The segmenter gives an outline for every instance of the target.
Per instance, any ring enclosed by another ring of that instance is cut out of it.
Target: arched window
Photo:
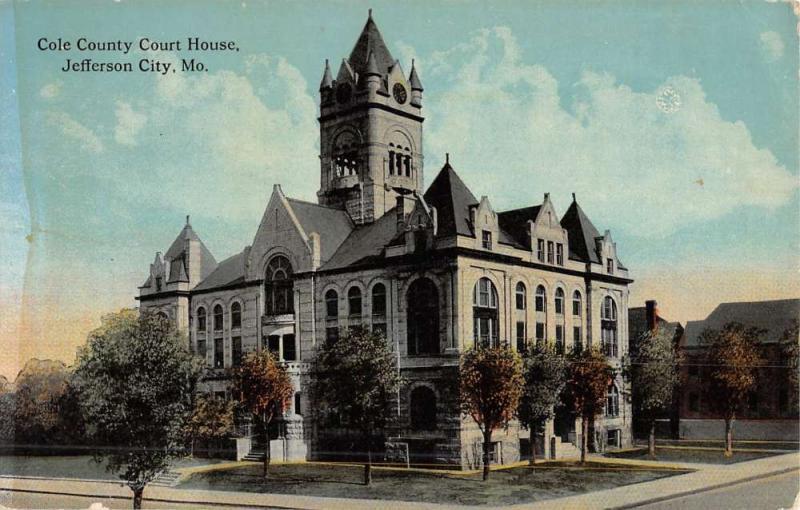
[[[382,283],[376,283],[372,288],[371,308],[372,322],[372,328],[374,332],[380,333],[385,336],[387,331],[386,322],[386,310],[387,306],[386,295],[386,286]]]
[[[609,386],[607,394],[605,414],[608,417],[619,417],[619,393],[615,385],[613,384]]]
[[[338,293],[333,289],[329,289],[325,294],[326,320],[326,340],[328,343],[332,343],[338,340]]]
[[[408,334],[407,338],[409,355],[430,354],[439,354],[439,313],[438,294],[435,284],[428,278],[419,278],[412,283],[407,294],[407,322]]]
[[[213,329],[216,333],[223,330],[223,324],[224,314],[222,306],[218,304],[213,309]]]
[[[473,300],[473,311],[474,339],[477,345],[484,347],[495,347],[499,345],[498,303],[497,291],[493,283],[489,279],[484,277],[477,281],[474,289]]]
[[[557,287],[555,294],[555,315],[564,315],[564,299],[565,297],[563,289]]]
[[[206,310],[203,306],[197,309],[197,332],[206,332],[207,328],[207,321]]]
[[[436,430],[437,426],[436,413],[436,397],[434,392],[429,387],[421,386],[412,390],[410,397],[410,408],[411,428],[414,430]]]
[[[294,312],[293,307],[294,304],[293,293],[292,267],[288,259],[284,256],[275,256],[268,264],[265,275],[265,314],[272,315],[290,314]]]
[[[543,285],[539,285],[536,289],[535,300],[535,312],[546,312],[547,304],[546,291]]]
[[[242,315],[241,304],[238,302],[234,302],[231,306],[231,329],[241,329]]]
[[[582,312],[582,298],[581,294],[578,290],[574,290],[572,297],[572,315],[577,317],[581,316]]]
[[[350,319],[356,321],[360,320],[362,313],[362,296],[360,288],[353,286],[348,291],[348,315]]]
[[[515,295],[515,302],[517,310],[526,310],[526,288],[523,282],[518,282],[516,286]]]
[[[610,296],[606,296],[603,302],[603,306],[601,310],[601,336],[602,348],[606,356],[613,357],[618,357],[617,314],[617,309],[616,304]]]

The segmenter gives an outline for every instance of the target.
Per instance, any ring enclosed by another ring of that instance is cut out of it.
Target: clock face
[[[351,96],[351,86],[346,83],[339,85],[336,91],[336,98],[337,102],[341,103],[345,103],[349,101]]]
[[[405,103],[407,99],[407,93],[405,88],[401,83],[396,83],[393,87],[393,95],[396,101],[401,104]]]

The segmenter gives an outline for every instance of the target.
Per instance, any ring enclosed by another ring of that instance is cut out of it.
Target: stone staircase
[[[556,459],[571,459],[580,458],[580,449],[570,442],[563,442],[557,435],[556,438],[555,447],[556,453]]]
[[[259,449],[251,449],[247,455],[242,458],[243,461],[258,462],[263,462],[266,455],[264,451]]]
[[[176,486],[179,482],[182,475],[178,472],[169,470],[163,472],[154,480],[149,485],[164,487],[172,487]]]

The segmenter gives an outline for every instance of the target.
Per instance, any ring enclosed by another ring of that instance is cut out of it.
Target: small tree
[[[603,410],[607,393],[614,376],[614,372],[604,356],[595,346],[584,351],[572,353],[569,357],[569,364],[567,380],[564,396],[565,403],[581,418],[582,429],[581,446],[581,463],[585,463],[588,449],[588,431],[590,421],[600,414]]]
[[[707,354],[707,364],[709,368],[709,383],[707,387],[707,397],[715,411],[721,415],[725,422],[725,456],[731,456],[733,452],[733,436],[732,425],[737,413],[756,384],[757,367],[761,362],[757,345],[758,337],[764,332],[757,328],[745,326],[736,322],[726,323],[720,330],[705,330],[700,337],[701,344],[710,345]]]
[[[376,432],[385,428],[390,419],[401,380],[396,363],[396,357],[384,337],[359,326],[348,329],[337,341],[320,345],[311,375],[311,392],[316,406],[339,418],[341,425],[359,433],[367,450],[367,460],[364,466],[364,484],[371,484],[371,459]]]
[[[222,440],[234,433],[234,415],[235,401],[227,400],[210,396],[201,395],[196,398],[192,415],[188,421],[186,428],[186,432],[191,442],[191,453],[194,454],[195,440],[200,440],[213,445],[217,445]]]
[[[63,362],[48,360],[31,359],[25,365],[18,375],[15,382],[15,441],[19,444],[32,444],[43,445],[65,440],[68,427],[61,427],[59,402],[67,395],[71,374]]]
[[[519,410],[520,422],[530,430],[531,438],[531,465],[535,464],[535,437],[543,434],[546,422],[554,417],[554,408],[559,403],[559,399],[566,383],[566,372],[567,366],[566,359],[563,355],[559,354],[549,345],[538,345],[533,349],[528,351],[523,359],[525,386]]]
[[[265,455],[263,465],[263,476],[267,477],[271,457],[269,431],[269,427],[273,419],[282,415],[290,405],[294,390],[290,377],[284,365],[280,364],[269,351],[261,351],[248,354],[239,366],[233,371],[234,390],[239,397],[242,405],[260,422],[261,440],[265,450]]]
[[[675,386],[678,384],[678,355],[675,350],[672,337],[668,329],[663,327],[656,330],[643,333],[639,340],[637,350],[631,357],[624,368],[631,381],[635,408],[649,425],[649,433],[648,448],[650,457],[655,457],[655,423],[659,415],[671,405]]]
[[[491,439],[494,430],[507,424],[516,414],[525,382],[522,372],[522,360],[516,353],[505,347],[472,349],[462,355],[460,366],[461,409],[464,414],[472,417],[483,434],[483,480],[487,480],[489,475]]]
[[[147,484],[168,468],[171,460],[183,454],[184,427],[192,409],[191,399],[202,368],[188,350],[186,338],[167,320],[152,314],[135,315],[129,311],[104,317],[102,326],[89,335],[88,345],[79,351],[75,382],[82,413],[87,423],[90,436],[102,449],[95,456],[95,460],[107,459],[107,470],[118,473],[133,492],[133,508],[141,508],[144,490]]]

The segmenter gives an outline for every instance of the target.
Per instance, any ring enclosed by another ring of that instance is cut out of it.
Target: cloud
[[[82,148],[93,153],[99,153],[104,150],[104,146],[101,140],[93,131],[74,119],[67,113],[55,111],[47,114],[48,123],[56,128],[66,137],[74,140],[80,142]]]
[[[144,126],[147,120],[147,116],[134,111],[129,103],[117,100],[116,105],[115,114],[117,122],[115,129],[115,139],[119,144],[133,146],[137,144],[136,137],[139,132]]]
[[[776,61],[783,57],[785,48],[781,35],[774,31],[767,31],[760,34],[760,46],[766,60],[771,63]]]
[[[40,90],[40,97],[47,99],[53,99],[59,96],[61,91],[62,83],[59,81],[50,83],[43,86]]]
[[[708,101],[699,80],[682,76],[670,77],[652,91],[636,91],[604,73],[585,72],[571,90],[571,96],[562,97],[557,79],[545,67],[524,62],[511,29],[499,27],[474,33],[471,39],[446,51],[434,53],[426,64],[427,74],[446,83],[436,102],[429,103],[427,160],[441,161],[445,152],[451,152],[451,161],[468,183],[483,183],[483,190],[473,190],[478,194],[491,192],[497,207],[517,207],[541,201],[542,193],[550,191],[563,212],[574,192],[600,228],[612,226],[640,236],[665,236],[684,226],[717,218],[744,206],[775,208],[785,204],[797,187],[796,179],[767,150],[755,147],[745,123],[722,120],[716,105]],[[520,188],[521,177],[531,184]]]

